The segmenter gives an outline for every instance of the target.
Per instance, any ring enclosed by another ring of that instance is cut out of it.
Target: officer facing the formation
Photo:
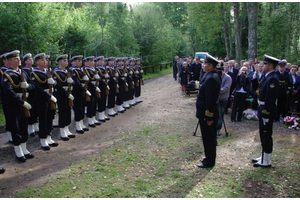
[[[88,85],[88,90],[91,94],[90,99],[91,100],[87,102],[87,111],[88,123],[90,127],[94,127],[101,124],[98,120],[95,119],[96,115],[96,107],[97,97],[97,93],[100,93],[100,91],[99,87],[96,87],[96,81],[99,81],[100,78],[98,74],[94,73],[96,72],[94,68],[94,56],[90,56],[83,59],[85,60],[85,64],[84,71],[88,77],[89,78]]]
[[[53,79],[56,81],[55,90],[56,88],[54,95],[57,99],[57,103],[59,112],[58,121],[58,126],[60,130],[60,135],[62,140],[69,140],[69,138],[75,138],[75,135],[70,132],[68,127],[71,123],[71,109],[70,100],[71,102],[75,99],[71,93],[72,89],[72,85],[73,81],[70,74],[66,68],[68,65],[68,55],[66,54],[62,54],[64,55],[59,55],[56,59],[58,66],[59,67],[55,68],[52,74]]]
[[[219,115],[218,108],[218,100],[222,81],[220,74],[216,71],[216,67],[219,62],[215,58],[208,54],[207,54],[204,61],[203,70],[205,74],[200,81],[199,94],[197,98],[196,107],[197,111],[196,116],[199,120],[204,148],[205,153],[205,157],[202,161],[202,164],[197,164],[198,168],[203,168],[214,167],[215,163],[216,155],[216,142],[217,124]]]
[[[279,82],[278,77],[275,72],[275,69],[279,61],[279,59],[266,55],[264,57],[264,67],[265,77],[262,81],[259,86],[259,92],[258,101],[259,107],[258,111],[259,123],[259,129],[262,148],[262,152],[261,156],[251,161],[254,162],[254,167],[271,167],[271,154],[273,149],[272,130],[273,126],[273,122],[276,106],[276,100],[278,96]]]
[[[4,52],[0,57],[2,60],[4,64],[1,68],[0,71],[1,75],[0,78],[1,94],[1,99],[3,110],[4,115],[5,119],[5,128],[7,132],[8,139],[10,143],[13,143],[12,138],[11,132],[8,121],[7,120],[7,116],[8,108],[7,108],[4,96],[2,82],[3,84],[3,75],[4,73],[7,69],[8,63]]]
[[[28,95],[25,90],[35,89],[33,85],[26,82],[29,78],[18,68],[21,64],[21,61],[19,55],[20,51],[16,50],[6,54],[7,63],[9,68],[4,72],[3,79],[3,88],[5,101],[5,105],[9,111],[7,114],[7,121],[11,130],[15,153],[17,158],[21,162],[25,162],[26,160],[35,157],[27,149],[26,144],[27,139],[28,141],[28,135],[27,126],[28,128],[27,120],[24,113],[31,109],[31,105],[25,100]]]
[[[72,95],[74,96],[74,104],[73,108],[75,117],[76,128],[76,132],[81,134],[85,133],[83,132],[89,130],[83,123],[85,107],[85,103],[86,95],[91,96],[91,94],[85,87],[85,83],[89,80],[87,76],[83,74],[82,70],[80,68],[82,64],[82,55],[78,55],[71,58],[71,65],[72,65],[70,69],[72,72],[72,78],[74,82],[73,85]]]
[[[32,137],[34,137],[36,133],[40,132],[39,131],[37,115],[38,115],[37,110],[37,106],[38,102],[36,100],[36,91],[34,90],[30,90],[29,93],[29,95],[27,99],[28,103],[33,107],[30,110],[30,116],[28,119],[28,127],[29,135]],[[25,64],[26,65],[22,68],[28,77],[30,77],[33,70],[33,63],[32,54],[30,53],[28,53],[24,55],[22,59]],[[27,82],[31,83],[31,79]]]
[[[109,95],[109,90],[107,85],[107,81],[106,81],[109,77],[106,71],[106,69],[104,63],[104,57],[102,56],[98,56],[100,57],[95,58],[96,64],[96,69],[101,79],[99,82],[99,89],[101,90],[100,93],[101,97],[97,99],[98,121],[104,122],[107,120],[111,120],[105,115],[106,105],[106,100],[108,93]]]
[[[44,150],[50,150],[50,147],[55,147],[59,144],[52,140],[51,136],[53,115],[53,110],[51,110],[56,108],[55,107],[51,109],[51,102],[56,103],[57,99],[51,94],[50,89],[55,83],[54,79],[50,76],[49,78],[49,71],[44,67],[46,66],[45,53],[40,53],[34,56],[34,60],[38,66],[32,71],[31,78],[36,88],[36,99],[38,107],[37,108],[38,112],[39,124],[39,135],[41,146]]]
[[[110,78],[109,79],[108,85],[110,89],[108,97],[108,106],[107,104],[108,110],[108,115],[113,117],[118,114],[113,109],[115,106],[115,97],[117,92],[119,92],[119,86],[117,80],[116,76],[115,78],[114,61],[114,57],[109,57],[108,60],[109,65],[107,67],[108,74]]]

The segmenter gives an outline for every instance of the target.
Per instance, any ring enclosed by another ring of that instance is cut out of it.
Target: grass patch
[[[156,72],[152,73],[152,69],[150,68],[147,69],[147,73],[146,75],[144,74],[143,76],[144,80],[150,79],[155,77],[167,74],[171,72],[173,72],[173,68],[172,67],[170,68],[165,69],[165,68],[164,66],[161,72],[160,69],[155,69],[155,71]]]

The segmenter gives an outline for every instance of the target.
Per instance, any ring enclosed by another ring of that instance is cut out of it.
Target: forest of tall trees
[[[66,53],[70,55],[80,54],[84,55],[127,56],[140,57],[143,61],[143,65],[154,64],[164,61],[171,61],[174,55],[185,56],[193,56],[195,51],[206,51],[217,57],[226,57],[238,60],[258,57],[260,60],[265,53],[299,65],[299,17],[300,3],[296,2],[253,2],[161,2],[145,2],[132,6],[117,2],[93,2],[89,3],[73,2],[0,2],[0,54],[12,50],[19,49],[22,55],[29,52],[33,54],[43,52],[55,56],[62,53]]]

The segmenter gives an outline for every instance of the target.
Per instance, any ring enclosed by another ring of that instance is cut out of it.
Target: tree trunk
[[[257,11],[257,2],[249,2],[248,5],[248,58],[253,58],[253,59],[257,58],[257,24],[258,20]]]
[[[230,10],[227,6],[226,8],[226,12],[225,10],[227,21],[227,25],[228,23],[227,30],[228,35],[229,49],[229,55],[228,59],[230,59],[230,61],[233,57],[233,46],[231,29],[230,16]]]
[[[226,54],[227,58],[229,58],[229,47],[227,37],[228,33],[227,35],[226,25],[225,16],[224,12],[225,12],[222,1],[221,4],[221,12],[222,14],[223,28],[225,42]]]
[[[298,3],[293,3],[295,6],[295,11],[296,9],[295,16],[294,30],[293,43],[294,48],[295,60],[297,60],[298,62],[299,58],[299,45],[298,47],[299,41],[299,14],[300,4]]]
[[[240,7],[239,2],[235,2],[233,3],[234,15],[234,23],[235,47],[236,56],[235,57],[236,62],[240,63],[241,57],[241,36],[240,26],[239,17],[239,11]]]

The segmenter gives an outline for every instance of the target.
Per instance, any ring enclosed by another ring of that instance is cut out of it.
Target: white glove
[[[128,86],[127,81],[126,83],[125,83],[128,88]]]
[[[87,89],[86,94],[89,96],[91,96],[91,94]]]
[[[139,71],[142,73],[143,73],[143,70]]]
[[[25,89],[29,87],[29,84],[26,82],[21,82],[21,86],[20,87],[24,89]]]
[[[126,74],[125,72],[124,77],[127,77],[127,73]]]
[[[98,80],[100,79],[100,76],[97,74],[93,77]]]
[[[55,104],[57,101],[57,100],[52,94],[50,100],[54,102]]]
[[[132,76],[133,72],[132,71],[129,72]]]
[[[96,87],[96,89],[94,89],[98,92],[100,92],[102,91],[98,88],[100,87]]]
[[[108,90],[110,90],[110,87],[107,85]]]
[[[74,100],[74,96],[71,94],[69,94],[68,98],[72,100]]]
[[[54,79],[52,78],[48,78],[47,82],[48,82],[49,85],[54,85],[55,83]]]
[[[74,82],[72,78],[67,78],[67,83],[72,84]]]
[[[111,77],[106,73],[104,77],[107,78]]]
[[[266,118],[262,118],[263,122],[263,125],[266,125],[269,121],[270,120]]]
[[[119,84],[117,84],[117,88],[119,88]]]
[[[120,79],[125,80],[125,78],[123,77]]]
[[[137,70],[136,69],[135,74],[139,74],[139,71]]]
[[[29,110],[33,107],[27,102],[25,100],[23,106],[27,109]]]
[[[87,75],[86,74],[83,78],[84,81],[89,81],[89,79]]]
[[[119,74],[117,73],[115,73],[115,77],[119,77]]]

